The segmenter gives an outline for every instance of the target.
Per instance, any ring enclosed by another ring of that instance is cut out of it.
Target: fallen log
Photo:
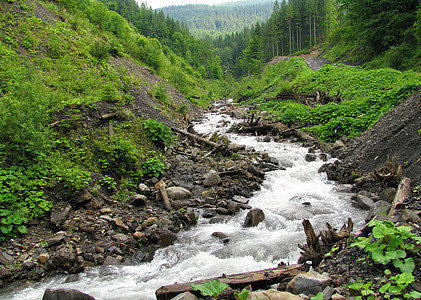
[[[158,183],[159,189],[163,199],[165,205],[169,212],[173,210],[165,187],[165,183],[161,181],[159,182]]]
[[[205,139],[197,135],[189,133],[189,132],[173,127],[171,127],[172,130],[181,134],[185,136],[195,140],[200,143],[214,148],[218,148],[222,145],[220,145],[216,143]]]
[[[402,180],[398,187],[395,197],[392,203],[391,208],[388,214],[390,216],[392,216],[396,210],[397,206],[401,205],[404,201],[406,199],[410,197],[410,186],[411,180],[406,177],[402,179]]]
[[[289,280],[298,275],[306,272],[304,266],[297,264],[296,265],[280,266],[278,268],[268,269],[257,271],[228,275],[223,275],[219,277],[184,283],[177,283],[170,285],[160,287],[155,293],[157,300],[164,300],[171,299],[179,294],[186,292],[190,292],[199,296],[201,295],[193,290],[192,284],[202,284],[207,281],[216,280],[229,284],[232,289],[241,289],[251,284],[253,290],[259,289],[263,289],[271,285],[280,283],[285,280]]]

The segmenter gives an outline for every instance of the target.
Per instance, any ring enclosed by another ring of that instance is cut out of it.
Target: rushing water
[[[305,162],[308,149],[292,143],[259,142],[256,137],[241,136],[228,134],[231,141],[238,144],[246,145],[248,149],[267,152],[270,156],[277,159],[286,170],[273,171],[267,173],[261,190],[255,193],[248,204],[262,209],[267,218],[255,228],[242,228],[247,211],[242,211],[233,217],[226,217],[225,222],[218,224],[209,224],[208,219],[199,218],[198,225],[188,231],[179,233],[178,239],[174,245],[157,251],[152,262],[133,266],[115,266],[92,268],[79,275],[77,280],[69,282],[66,276],[57,277],[9,295],[0,295],[0,299],[42,299],[45,288],[74,288],[89,294],[98,299],[155,299],[155,290],[163,285],[217,276],[275,267],[280,262],[296,263],[299,256],[298,244],[305,244],[305,237],[301,223],[303,219],[309,219],[316,231],[324,229],[326,221],[338,229],[351,216],[357,228],[363,225],[363,215],[361,211],[352,207],[350,203],[350,194],[343,192],[341,186],[327,180],[326,175],[317,172],[323,162],[318,160],[313,162]],[[196,124],[195,129],[202,134],[216,131],[225,132],[227,127],[221,127],[221,124],[235,122],[229,116],[218,113],[209,113],[201,124]],[[230,242],[224,245],[222,241],[210,235],[214,232],[222,232],[229,235]],[[303,205],[306,201],[309,205]]]

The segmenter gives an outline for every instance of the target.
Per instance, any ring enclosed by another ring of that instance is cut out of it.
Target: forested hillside
[[[273,6],[273,13],[267,22],[258,22],[251,27],[230,35],[221,36],[214,40],[214,45],[226,71],[237,77],[252,74],[259,71],[263,65],[274,57],[308,52],[313,47],[317,45],[326,51],[325,57],[333,61],[340,61],[355,64],[361,64],[365,63],[370,67],[391,67],[404,70],[420,68],[420,11],[419,2],[414,0],[399,2],[382,1],[368,4],[364,1],[330,0],[284,0],[275,2]]]
[[[197,37],[216,37],[241,31],[246,27],[251,27],[257,22],[264,22],[268,20],[271,15],[273,5],[272,1],[265,1],[252,3],[248,2],[235,2],[229,5],[225,4],[219,5],[194,5],[194,4],[178,6],[171,6],[162,8],[164,14],[186,24],[192,34]]]

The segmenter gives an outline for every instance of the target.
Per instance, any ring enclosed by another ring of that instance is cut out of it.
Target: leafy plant
[[[230,286],[226,283],[221,282],[218,280],[210,280],[212,281],[207,281],[202,284],[194,284],[192,283],[191,285],[194,291],[200,291],[203,296],[209,296],[218,297],[218,295],[224,292]]]
[[[149,153],[149,157],[142,163],[142,172],[144,176],[153,177],[159,177],[163,172],[166,168],[165,164],[164,163],[160,158],[154,151],[150,151]]]
[[[162,123],[156,120],[152,119],[149,119],[143,122],[143,126],[145,130],[149,135],[152,140],[158,148],[162,150],[170,145],[172,141],[172,134],[171,129]]]
[[[384,265],[391,264],[401,272],[396,275],[388,277],[389,279],[384,285],[379,288],[378,292],[382,294],[384,298],[389,299],[397,295],[403,296],[405,298],[416,297],[421,297],[421,293],[415,291],[411,292],[405,290],[415,279],[412,273],[415,268],[415,263],[413,257],[406,257],[410,253],[418,253],[421,242],[421,238],[410,232],[412,227],[404,226],[400,226],[396,227],[394,223],[390,221],[383,221],[371,220],[369,226],[373,227],[372,232],[372,236],[366,237],[359,237],[356,242],[352,243],[351,247],[356,246],[367,251],[367,258],[372,260],[374,263]],[[347,286],[351,289],[360,291],[362,295],[368,299],[375,299],[369,295],[375,295],[374,291],[370,289],[372,285],[372,281],[365,283],[360,281]],[[388,276],[392,273],[387,269],[384,273]]]

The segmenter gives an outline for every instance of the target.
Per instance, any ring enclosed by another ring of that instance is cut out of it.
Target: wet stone
[[[4,265],[12,265],[14,262],[14,258],[8,254],[4,251],[0,250],[0,263]]]

